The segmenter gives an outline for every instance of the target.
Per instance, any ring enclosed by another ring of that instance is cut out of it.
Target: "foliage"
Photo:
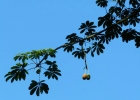
[[[7,82],[10,78],[12,83],[14,80],[19,81],[17,80],[21,81],[21,79],[25,80],[29,70],[33,69],[38,68],[36,72],[39,76],[39,83],[34,80],[32,80],[30,86],[29,85],[30,95],[33,95],[36,90],[36,95],[38,96],[43,93],[43,91],[47,94],[48,94],[49,88],[47,84],[42,82],[45,82],[45,80],[40,81],[40,74],[42,73],[42,69],[44,69],[44,76],[50,79],[50,78],[58,80],[58,76],[61,76],[61,72],[58,68],[56,61],[52,61],[48,60],[48,57],[55,58],[56,56],[56,51],[61,48],[63,48],[67,53],[72,52],[72,56],[83,59],[85,58],[85,52],[87,55],[90,51],[91,56],[94,58],[95,54],[99,55],[104,52],[105,47],[104,44],[109,44],[113,39],[121,37],[123,42],[129,43],[128,42],[133,40],[135,43],[136,48],[140,47],[140,32],[138,32],[130,26],[132,26],[136,27],[136,26],[140,21],[139,15],[140,9],[140,0],[129,0],[129,5],[133,7],[130,7],[132,8],[124,6],[126,5],[126,0],[117,0],[115,6],[111,6],[109,10],[107,12],[106,8],[108,5],[108,1],[106,0],[96,0],[96,4],[100,7],[105,8],[106,12],[105,16],[98,17],[98,26],[94,25],[94,22],[92,22],[88,20],[84,23],[81,23],[81,25],[79,29],[80,33],[80,35],[84,35],[84,37],[81,37],[74,33],[71,34],[66,36],[67,41],[68,42],[63,45],[55,49],[52,49],[34,50],[30,52],[18,54],[14,58],[15,61],[20,61],[15,66],[11,67],[11,71],[9,72],[5,75],[6,81]],[[97,27],[103,27],[103,30],[99,32],[95,32]],[[28,69],[27,68],[28,64],[29,66],[31,64],[35,64],[35,67]],[[91,44],[90,46],[83,48],[84,44],[85,44],[87,43]],[[80,46],[75,49],[74,44],[75,44],[78,43],[79,45]],[[48,69],[44,68],[42,64],[48,65]],[[128,28],[124,30],[121,28],[124,26],[128,26]],[[34,63],[29,63],[29,61],[31,61]],[[34,60],[38,61],[39,62],[35,62]]]

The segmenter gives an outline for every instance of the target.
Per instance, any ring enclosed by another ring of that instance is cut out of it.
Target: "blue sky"
[[[122,39],[117,39],[113,40],[110,44],[104,46],[106,47],[104,53],[99,56],[95,55],[93,59],[89,54],[87,57],[87,61],[89,69],[91,76],[91,81],[86,81],[82,80],[82,75],[84,72],[83,68],[84,67],[84,61],[73,57],[70,53],[64,52],[62,48],[56,52],[58,52],[56,56],[57,57],[52,60],[56,60],[58,65],[62,72],[62,76],[60,77],[58,81],[52,79],[48,80],[47,78],[42,75],[41,79],[46,81],[50,89],[49,94],[42,94],[39,98],[35,95],[30,96],[28,88],[32,80],[38,80],[38,75],[36,75],[35,70],[31,70],[27,76],[26,81],[15,82],[11,84],[10,81],[5,82],[4,76],[16,63],[13,59],[14,56],[19,53],[22,53],[33,50],[37,50],[47,48],[55,48],[65,43],[66,41],[65,37],[71,33],[75,33],[79,34],[78,29],[82,23],[88,20],[94,21],[96,26],[98,21],[97,18],[105,14],[105,10],[100,8],[96,5],[94,0],[58,0],[0,0],[0,47],[1,45],[0,51],[1,71],[0,69],[1,87],[0,100],[25,100],[23,99],[30,100],[86,100],[84,99],[91,100],[140,100],[140,72],[139,60],[138,60],[140,52],[138,48],[135,47],[134,42],[126,43],[122,43]],[[110,1],[109,4],[111,6],[115,5],[115,2]],[[140,32],[139,25],[135,28]],[[97,32],[103,28],[96,28]]]

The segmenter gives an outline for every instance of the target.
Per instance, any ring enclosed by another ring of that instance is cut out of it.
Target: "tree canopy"
[[[6,82],[10,79],[11,79],[11,83],[15,81],[25,80],[26,76],[29,72],[29,70],[36,69],[37,69],[35,73],[39,75],[39,81],[32,80],[30,85],[28,89],[30,90],[30,95],[33,95],[35,92],[37,96],[38,96],[44,92],[48,95],[49,90],[49,86],[45,83],[45,80],[41,80],[40,77],[40,73],[41,75],[43,71],[44,76],[46,77],[58,80],[58,76],[61,76],[61,70],[59,69],[56,61],[52,61],[48,59],[48,57],[55,58],[58,49],[62,49],[66,52],[70,53],[71,51],[73,56],[79,59],[84,59],[85,63],[85,69],[88,70],[88,67],[86,61],[86,55],[89,54],[93,57],[94,57],[96,52],[98,56],[99,55],[104,52],[105,47],[104,44],[109,44],[113,39],[121,37],[123,42],[129,43],[128,42],[133,40],[135,43],[136,48],[140,48],[140,32],[139,32],[131,27],[132,26],[136,27],[137,25],[140,21],[139,14],[140,16],[140,0],[129,0],[129,7],[126,6],[126,0],[118,0],[116,1],[116,5],[112,5],[108,11],[106,9],[107,6],[109,1],[105,0],[97,0],[96,2],[97,6],[98,6],[105,9],[106,13],[104,16],[98,17],[98,25],[96,25],[92,22],[88,20],[83,23],[82,22],[79,28],[79,29],[81,36],[79,36],[75,33],[70,34],[66,36],[67,43],[65,43],[62,45],[54,49],[51,48],[39,50],[32,50],[31,52],[21,53],[17,54],[14,58],[15,61],[19,61],[15,65],[11,67],[11,71],[8,72],[4,77],[6,78]],[[97,30],[95,29],[99,27],[101,27],[104,29],[99,32],[95,31]],[[44,68],[42,64],[46,64],[48,67],[48,69]],[[36,66],[29,68],[27,66],[32,64]],[[123,26],[130,26],[126,29],[122,29]],[[86,46],[86,43],[92,44],[90,46]],[[74,46],[75,44],[79,44],[79,47]],[[89,77],[88,80],[90,79]]]

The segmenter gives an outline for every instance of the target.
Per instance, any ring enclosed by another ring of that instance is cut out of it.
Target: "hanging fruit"
[[[82,51],[83,49],[84,56],[85,68],[84,67],[85,71],[85,72],[82,77],[84,81],[86,79],[89,80],[90,80],[90,76],[87,64],[86,59],[86,51],[85,53],[84,49],[82,45]],[[88,71],[88,74],[86,74],[86,71]]]
[[[83,74],[82,79],[83,77],[83,80],[87,79],[87,74]]]
[[[87,80],[90,80],[90,74],[87,74]]]

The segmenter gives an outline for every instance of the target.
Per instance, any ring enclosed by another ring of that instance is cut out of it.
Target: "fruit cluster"
[[[87,80],[85,79],[90,80],[90,74],[83,74],[83,77],[82,75],[83,80]]]

